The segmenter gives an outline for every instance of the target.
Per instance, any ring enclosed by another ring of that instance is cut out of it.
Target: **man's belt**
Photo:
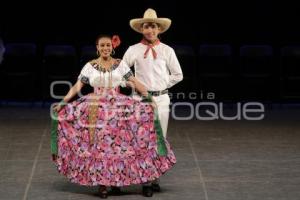
[[[166,88],[165,90],[157,91],[147,91],[153,96],[159,96],[165,94],[169,93],[168,92],[168,91]]]

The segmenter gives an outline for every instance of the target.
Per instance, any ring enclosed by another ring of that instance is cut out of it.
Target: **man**
[[[156,103],[164,137],[166,138],[167,134],[168,121],[169,117],[169,109],[170,99],[168,95],[168,89],[182,80],[183,76],[181,68],[175,53],[173,49],[159,40],[158,35],[168,30],[171,24],[171,20],[167,18],[158,18],[154,9],[147,9],[144,14],[143,18],[131,19],[130,24],[132,29],[143,35],[142,41],[129,47],[124,56],[123,59],[129,66],[134,66],[136,78],[142,83],[143,83],[153,97]],[[152,185],[147,184],[143,185],[143,195],[150,198],[153,194],[153,191],[160,191],[158,179],[150,184]]]

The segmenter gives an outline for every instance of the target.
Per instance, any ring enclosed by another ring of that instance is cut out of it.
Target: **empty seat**
[[[271,46],[267,45],[245,45],[240,48],[240,62],[242,73],[245,76],[263,77],[267,77],[271,75],[273,70],[274,70],[273,61],[273,49]]]
[[[215,76],[230,75],[232,74],[232,49],[230,45],[224,44],[222,45],[200,45],[199,50],[199,65],[200,73],[207,76],[211,75],[215,77]]]
[[[74,47],[69,45],[47,45],[45,49],[43,57],[44,78],[43,89],[43,93],[44,99],[48,100],[52,98],[50,98],[50,85],[55,81],[66,81],[72,84],[76,81],[75,78],[79,73],[78,68],[77,56],[76,51]],[[62,85],[57,85],[54,89],[55,94],[60,95],[65,95],[68,91],[69,87],[65,84],[60,84]]]
[[[186,98],[188,98],[188,94],[186,94],[186,91],[195,91],[196,89],[196,83],[195,85],[196,79],[196,69],[195,71],[196,65],[195,52],[192,46],[186,45],[172,45],[173,48],[180,63],[183,74],[183,80],[177,84],[173,86],[170,90],[171,95],[169,96],[171,97],[173,101],[184,100],[190,100]],[[182,98],[185,97],[185,99]]]
[[[281,81],[281,97],[283,100],[287,100],[287,99],[291,100],[298,99],[299,101],[300,95],[300,86],[299,88],[300,82],[300,46],[294,45],[290,45],[292,46],[286,46],[281,49],[280,61]]]
[[[234,69],[232,57],[232,49],[230,45],[226,44],[205,44],[199,46],[198,53],[198,61],[197,66],[199,77],[199,87],[202,92],[206,93],[210,92],[215,94],[216,100],[232,100],[235,98],[234,95],[235,94],[234,75],[233,71]]]
[[[240,48],[239,70],[240,76],[240,81],[242,85],[240,92],[244,100],[263,100],[267,101],[276,99],[279,95],[279,91],[278,78],[276,81],[277,68],[274,62],[273,51],[272,46],[266,45],[245,45]]]
[[[81,68],[89,61],[97,58],[98,56],[96,52],[97,49],[96,49],[95,45],[86,45],[81,48],[80,57],[80,68]]]
[[[12,100],[33,100],[37,97],[39,92],[37,86],[37,77],[39,70],[37,66],[37,48],[35,44],[29,43],[8,43],[5,48],[6,50],[4,55],[4,59],[2,65],[3,78],[2,79],[3,90],[1,93],[3,99]]]

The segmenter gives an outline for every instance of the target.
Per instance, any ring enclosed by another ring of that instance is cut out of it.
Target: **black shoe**
[[[157,183],[154,184],[153,182],[152,185],[151,185],[154,192],[160,192],[161,190],[160,185]]]
[[[143,196],[148,197],[152,197],[153,195],[153,190],[151,186],[143,186]]]
[[[121,193],[121,189],[118,187],[112,186],[111,188],[111,192],[115,195],[120,195]]]
[[[106,186],[102,186],[102,184],[99,188],[99,194],[100,198],[103,198],[104,199],[108,197],[108,194]]]

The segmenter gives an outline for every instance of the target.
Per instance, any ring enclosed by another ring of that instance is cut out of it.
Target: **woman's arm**
[[[133,76],[130,76],[128,79],[129,83],[128,85],[132,87],[134,87],[134,89],[138,91],[141,95],[146,96],[148,96],[148,92],[145,86]]]
[[[145,86],[133,76],[131,76],[128,78],[127,85],[135,89],[143,96],[148,98],[148,92]],[[157,107],[157,105],[155,101],[151,95],[150,99],[151,97],[151,104],[154,109],[158,108]]]
[[[74,86],[68,91],[67,95],[63,98],[63,102],[67,103],[81,90],[84,85],[84,83],[82,83],[79,79]],[[54,110],[58,112],[62,107],[62,106],[63,105],[59,104],[55,106],[54,109]]]
[[[84,83],[83,83],[79,80],[78,80],[75,85],[71,88],[67,94],[63,99],[63,101],[67,103],[68,102],[81,90],[84,85]]]

